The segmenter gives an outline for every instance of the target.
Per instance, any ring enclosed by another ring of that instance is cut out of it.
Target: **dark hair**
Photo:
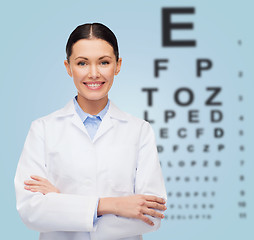
[[[91,39],[93,38],[105,40],[107,42],[111,45],[114,51],[114,54],[117,62],[119,58],[119,53],[117,40],[115,35],[114,34],[109,28],[104,25],[100,23],[86,23],[88,24],[79,25],[70,35],[66,45],[66,57],[69,63],[69,57],[71,56],[72,52],[72,48],[75,43],[79,40],[84,39]]]

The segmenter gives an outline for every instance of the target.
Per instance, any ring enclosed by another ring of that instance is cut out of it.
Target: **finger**
[[[142,214],[139,218],[141,220],[151,226],[154,226],[154,223],[147,217]]]
[[[35,180],[40,181],[44,181],[48,179],[46,179],[36,175],[31,175],[30,177]]]
[[[147,205],[148,208],[151,208],[160,210],[164,211],[168,208],[163,204],[161,204],[154,202],[147,201],[146,205]]]
[[[25,182],[24,180],[24,184],[29,185],[43,185],[43,183],[39,181],[30,180],[26,180]]]
[[[157,202],[163,204],[167,203],[166,202],[164,199],[156,196],[149,195],[145,195],[145,199],[148,201]]]
[[[27,186],[23,187],[27,190],[28,190],[32,192],[40,192],[44,194],[46,194],[46,192],[44,188],[36,186]]]
[[[145,214],[150,215],[150,216],[159,218],[163,219],[164,217],[165,216],[161,213],[152,209],[147,209],[149,208],[143,210],[144,215]]]

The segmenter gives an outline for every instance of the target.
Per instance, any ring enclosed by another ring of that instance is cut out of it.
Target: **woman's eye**
[[[110,63],[108,61],[104,61],[100,63],[103,65],[106,65]]]
[[[85,62],[79,62],[78,65],[83,66],[87,65],[86,64]]]

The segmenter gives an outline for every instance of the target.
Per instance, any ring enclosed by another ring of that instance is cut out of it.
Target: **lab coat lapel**
[[[110,130],[114,126],[112,118],[121,121],[128,121],[128,118],[126,114],[120,110],[110,101],[110,105],[108,111],[104,117],[95,136],[94,137],[93,142],[94,142]],[[72,114],[71,118],[71,122],[90,138],[90,137],[85,127],[77,113],[74,107],[73,98],[65,107],[58,112],[58,116],[61,117],[65,117]]]
[[[102,136],[112,128],[113,128],[113,123],[109,113],[107,113],[104,117],[94,137],[93,142],[94,142]]]
[[[107,113],[104,117],[94,138],[93,141],[94,142],[101,137],[110,130],[114,127],[114,123],[113,119],[115,119],[119,121],[128,121],[128,118],[126,114],[120,110],[114,105],[112,101],[110,101],[110,105]]]
[[[58,113],[58,117],[65,117],[70,116],[71,118],[70,120],[73,125],[78,128],[90,138],[90,137],[82,121],[78,115],[76,111],[74,106],[73,99],[69,101],[64,108],[61,109]]]
[[[72,121],[73,124],[77,127],[90,138],[89,134],[88,134],[87,130],[82,121],[78,115],[79,114],[74,114],[71,121]]]

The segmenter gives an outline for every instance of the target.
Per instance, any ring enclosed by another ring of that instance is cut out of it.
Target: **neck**
[[[88,113],[92,115],[96,115],[101,111],[104,109],[107,104],[108,100],[108,96],[106,96],[103,98],[99,100],[89,100],[79,95],[79,93],[78,92],[77,101],[78,103],[84,112]]]

